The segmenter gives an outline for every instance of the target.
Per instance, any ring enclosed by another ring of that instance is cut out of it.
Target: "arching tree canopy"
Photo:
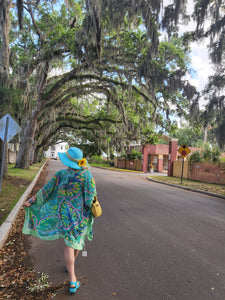
[[[103,148],[106,140],[119,151],[130,139],[143,139],[147,128],[152,129],[156,126],[170,128],[170,115],[176,112],[181,115],[188,111],[197,91],[184,79],[187,71],[188,49],[184,39],[173,33],[178,15],[182,8],[181,1],[177,1],[170,8],[173,12],[168,19],[168,10],[163,10],[160,1],[105,1],[81,1],[71,0],[69,1],[23,1],[23,29],[18,28],[17,12],[13,7],[12,1],[4,1],[8,9],[8,41],[2,40],[1,91],[6,108],[10,100],[14,107],[17,100],[18,108],[13,116],[24,126],[17,166],[23,168],[29,167],[32,144],[35,150],[40,152],[60,138],[70,135],[76,136],[77,140],[86,139]],[[163,27],[171,30],[168,39],[159,40],[159,30]],[[6,59],[7,65],[3,65],[5,52],[9,53]],[[9,89],[13,89],[13,94],[16,98],[8,93]]]

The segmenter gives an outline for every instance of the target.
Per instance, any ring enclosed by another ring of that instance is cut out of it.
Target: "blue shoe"
[[[82,284],[78,281],[74,282],[70,282],[70,286],[69,291],[71,294],[76,293],[76,291],[81,285]]]

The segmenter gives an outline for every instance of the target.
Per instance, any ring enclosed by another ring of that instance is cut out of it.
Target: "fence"
[[[136,159],[132,160],[124,159],[116,159],[118,158],[114,159],[114,166],[118,168],[134,170],[138,171],[142,171],[142,160]]]
[[[195,163],[191,165],[188,165],[188,161],[185,161],[184,164],[183,178],[187,178],[193,180],[205,182],[210,183],[225,184],[225,163]],[[177,177],[181,177],[182,163],[182,161],[174,161],[173,164],[173,176]]]
[[[173,161],[173,176],[176,177],[181,177],[182,167],[182,161],[180,160],[176,161]],[[188,161],[186,161],[188,160],[184,161],[183,178],[188,178],[188,174],[189,170]]]

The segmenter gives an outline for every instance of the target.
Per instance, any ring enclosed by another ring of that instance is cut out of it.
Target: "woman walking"
[[[92,229],[93,221],[93,216],[91,211],[93,200],[96,195],[96,189],[94,179],[88,168],[86,160],[83,157],[82,151],[78,148],[72,147],[65,153],[58,153],[61,162],[69,168],[63,169],[56,173],[49,182],[30,199],[24,202],[25,210],[25,222],[23,228],[23,233],[32,235],[44,240],[53,240],[63,238],[65,243],[65,248],[64,252],[65,264],[69,274],[70,284],[69,292],[74,294],[81,284],[76,277],[74,264],[75,260],[79,253],[83,248],[86,237],[91,241],[93,237]]]

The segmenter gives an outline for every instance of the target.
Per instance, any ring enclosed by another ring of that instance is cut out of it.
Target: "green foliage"
[[[205,146],[203,151],[202,152],[202,158],[204,162],[218,162],[220,159],[220,152],[217,146],[212,147],[211,145],[207,143]]]
[[[209,143],[205,144],[205,145],[203,150],[199,152],[197,151],[190,155],[189,160],[190,164],[194,163],[203,162],[201,163],[208,162],[212,162],[210,163],[219,162],[220,160],[220,152],[217,146],[212,147]]]
[[[202,162],[202,158],[200,152],[198,151],[194,152],[193,152],[188,159],[190,164],[197,163],[198,163]]]
[[[130,159],[141,159],[142,157],[142,153],[138,151],[132,150],[132,152],[129,156]]]
[[[82,139],[80,145],[75,144],[74,146],[76,146],[82,148],[82,149],[84,156],[84,157],[89,158],[94,155],[98,155],[100,154],[100,150],[98,149],[97,144],[90,143],[88,139],[88,143],[87,144],[87,140],[83,140],[83,141],[82,143]],[[90,140],[91,142],[91,137]],[[73,144],[72,142],[71,145]]]
[[[168,145],[169,143],[170,142],[163,140],[165,139],[159,139],[158,142],[158,144]]]
[[[104,161],[101,156],[95,155],[94,155],[90,157],[89,160],[90,163],[98,164],[102,164]]]
[[[22,100],[23,90],[21,89],[15,89],[11,87],[10,88],[6,87],[0,87],[0,97],[1,101],[0,106],[0,113],[2,116],[7,113],[9,113],[13,118],[21,117],[24,110],[24,104]]]
[[[119,154],[118,159],[126,159],[127,157],[127,155],[125,151],[123,151]]]
[[[113,153],[110,153],[110,160],[114,160],[115,156]]]
[[[203,143],[203,133],[200,127],[196,127],[184,125],[183,126],[182,128],[178,128],[171,132],[171,137],[177,138],[178,140],[178,145],[182,145],[185,144],[191,147],[198,147],[202,140]]]
[[[158,134],[156,133],[152,130],[148,128],[145,128],[143,131],[144,136],[143,141],[144,144],[152,144],[154,145],[158,143]]]
[[[186,67],[187,61],[188,63],[190,59],[188,58],[187,51],[186,47],[184,46],[182,42],[182,38],[178,38],[175,34],[170,40],[171,41],[164,41],[159,44],[159,51],[161,55],[161,63],[164,64],[164,60],[165,58],[168,63],[168,67],[172,70],[178,69],[176,68],[179,67],[184,70]]]
[[[143,1],[138,10],[134,6],[134,2],[128,2],[128,6],[116,1],[89,1],[88,4],[84,1],[69,0],[60,2],[56,1],[40,1],[36,3],[24,2],[24,26],[23,31],[19,31],[16,25],[12,27],[10,50],[12,54],[11,63],[13,74],[29,81],[29,89],[24,93],[27,101],[24,113],[28,119],[33,119],[32,110],[38,117],[35,137],[30,137],[30,141],[34,138],[36,142],[35,147],[40,151],[62,138],[66,140],[69,135],[74,137],[74,143],[79,143],[83,145],[85,156],[99,154],[103,151],[107,153],[122,152],[129,142],[134,139],[146,143],[156,144],[158,139],[154,131],[156,126],[171,128],[170,116],[174,114],[182,115],[188,107],[186,88],[187,82],[184,78],[188,61],[188,49],[181,38],[176,35],[171,35],[170,39],[158,40],[159,19],[157,13],[160,8],[153,0],[147,5],[148,1]],[[58,75],[54,75],[56,67],[63,71]]]
[[[170,129],[169,127],[168,130],[166,131],[168,131],[170,136],[171,136],[175,135],[178,130],[178,126],[177,121],[173,121],[172,125],[171,123],[170,125]]]

